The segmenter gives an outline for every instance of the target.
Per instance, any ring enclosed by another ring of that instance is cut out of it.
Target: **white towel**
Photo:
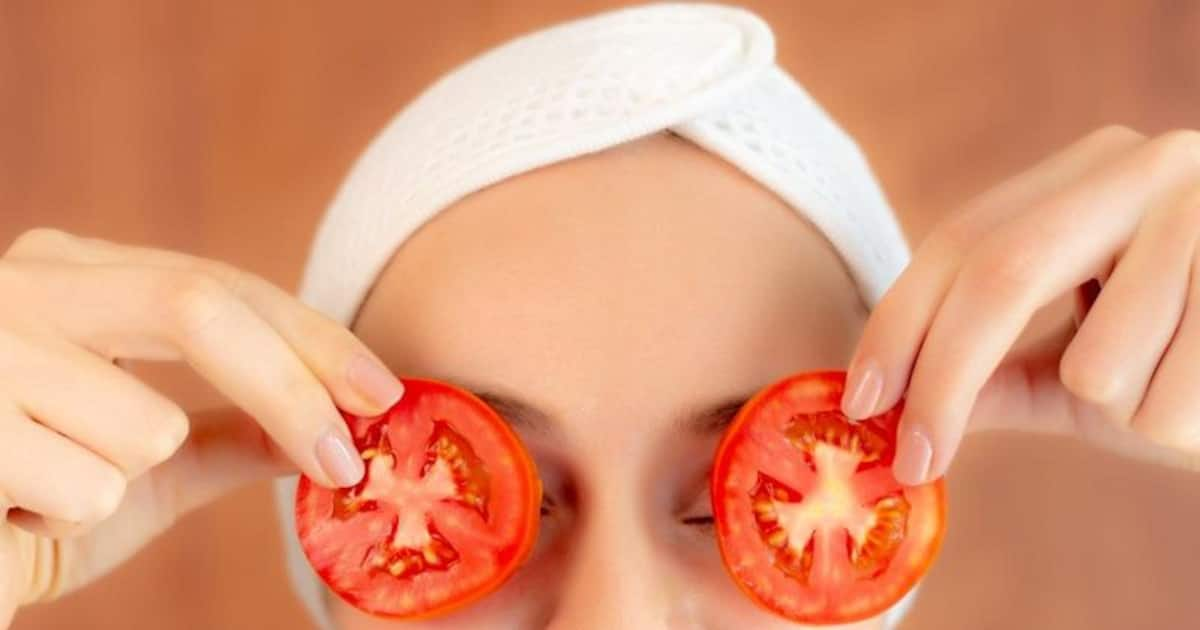
[[[318,230],[302,284],[301,299],[337,320],[349,324],[393,252],[424,223],[461,198],[499,181],[546,165],[605,149],[667,129],[722,157],[780,196],[827,237],[845,262],[866,304],[873,305],[908,262],[909,251],[893,214],[858,147],[791,77],[775,64],[774,37],[767,23],[748,11],[716,5],[663,4],[619,10],[549,28],[509,42],[465,64],[430,87],[387,125],[353,167]],[[297,545],[293,514],[295,479],[278,482],[278,497],[290,572],[300,597],[324,629],[331,626],[321,601],[321,586]],[[911,600],[911,594],[890,613],[890,628]]]

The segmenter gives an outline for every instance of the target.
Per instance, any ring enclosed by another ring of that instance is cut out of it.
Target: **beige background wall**
[[[557,0],[317,3],[0,0],[0,245],[35,225],[51,225],[96,236],[181,249],[246,266],[291,288],[319,213],[352,159],[385,120],[433,78],[469,56],[518,32],[618,3]],[[1200,2],[1180,1],[766,0],[748,3],[775,24],[782,62],[862,141],[914,240],[968,196],[1099,124],[1121,122],[1152,132],[1200,124]],[[1070,444],[1029,439],[991,438],[970,442],[952,475],[952,533],[909,628],[1193,628],[1200,613],[1193,569],[1199,559],[1200,478],[1118,461]],[[47,630],[83,628],[246,630],[307,627],[283,582],[266,485],[248,489],[190,517],[112,577],[55,605],[22,613],[16,628]],[[169,387],[191,401],[209,396],[185,378],[173,377]]]

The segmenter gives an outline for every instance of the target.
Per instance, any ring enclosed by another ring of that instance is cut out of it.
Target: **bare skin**
[[[431,223],[396,253],[353,328],[361,340],[260,279],[219,263],[40,230],[21,237],[0,260],[0,405],[0,628],[19,607],[83,587],[116,566],[187,512],[251,480],[297,468],[326,485],[353,485],[361,476],[361,461],[337,448],[344,434],[334,406],[365,415],[381,410],[402,394],[387,370],[432,376],[522,401],[548,419],[527,435],[552,503],[537,554],[509,585],[476,607],[425,627],[576,628],[766,628],[783,623],[752,607],[725,578],[702,522],[709,508],[703,481],[717,434],[680,429],[691,418],[740,398],[794,370],[851,365],[848,416],[887,405],[908,384],[896,477],[912,481],[942,474],[964,432],[997,429],[1082,437],[1122,455],[1197,471],[1199,394],[1191,377],[1200,361],[1195,267],[1200,230],[1200,132],[1178,131],[1154,139],[1114,127],[1093,134],[976,200],[922,243],[913,262],[870,317],[833,250],[798,214],[726,164],[677,139],[660,136],[515,178],[464,200]],[[187,361],[242,409],[199,415],[178,408],[108,361],[128,358]],[[1101,283],[1100,296],[1045,339],[1024,339],[1031,311],[1091,280]],[[368,630],[391,626],[333,603],[342,630]],[[862,388],[872,363],[884,378]],[[878,619],[853,627],[878,628]]]
[[[338,602],[335,611],[343,630],[389,628],[796,628],[750,604],[725,575],[710,530],[683,520],[711,515],[705,478],[718,433],[690,431],[686,421],[706,410],[746,397],[777,378],[799,370],[845,366],[867,312],[832,246],[788,206],[732,167],[684,141],[662,135],[515,178],[457,203],[403,246],[377,284],[353,329],[398,373],[426,375],[523,401],[549,417],[544,431],[525,431],[553,506],[536,555],[512,582],[478,605],[448,618],[409,625],[371,619]],[[865,630],[879,627],[871,621],[847,627]]]

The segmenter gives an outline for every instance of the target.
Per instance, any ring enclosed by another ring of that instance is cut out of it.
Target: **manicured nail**
[[[874,413],[882,394],[883,388],[883,383],[881,371],[873,360],[866,360],[860,368],[855,370],[854,380],[848,384],[847,390],[848,394],[843,407],[843,411],[848,418],[855,419],[861,419],[869,417]]]
[[[386,368],[373,358],[363,355],[358,355],[350,363],[348,370],[348,377],[351,383],[366,399],[382,408],[388,408],[395,404],[402,396],[404,392],[403,384]]]
[[[929,440],[920,430],[912,429],[904,432],[899,436],[896,456],[894,462],[893,473],[897,480],[906,485],[919,485],[927,482],[932,458],[932,448]]]
[[[337,486],[342,487],[352,486],[360,482],[365,472],[365,468],[361,457],[345,435],[338,427],[330,427],[318,439],[316,447],[316,455],[319,463],[326,474]]]

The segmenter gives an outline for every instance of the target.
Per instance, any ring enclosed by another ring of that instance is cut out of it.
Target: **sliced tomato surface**
[[[891,473],[900,406],[865,421],[851,422],[839,411],[845,372],[816,372],[797,375],[766,388],[743,407],[723,438],[716,455],[711,480],[712,499],[720,550],[727,570],[742,590],[758,604],[793,621],[815,625],[849,623],[878,615],[901,599],[926,572],[942,542],[947,515],[943,481],[910,488],[900,485]]]
[[[359,609],[378,616],[410,619],[439,615],[469,603],[498,588],[528,555],[536,538],[542,489],[534,466],[518,437],[492,409],[473,395],[449,385],[428,380],[404,379],[406,394],[391,410],[377,417],[345,416],[367,471],[364,480],[353,488],[329,490],[301,477],[296,498],[296,520],[300,542],[312,566],[335,593]]]

